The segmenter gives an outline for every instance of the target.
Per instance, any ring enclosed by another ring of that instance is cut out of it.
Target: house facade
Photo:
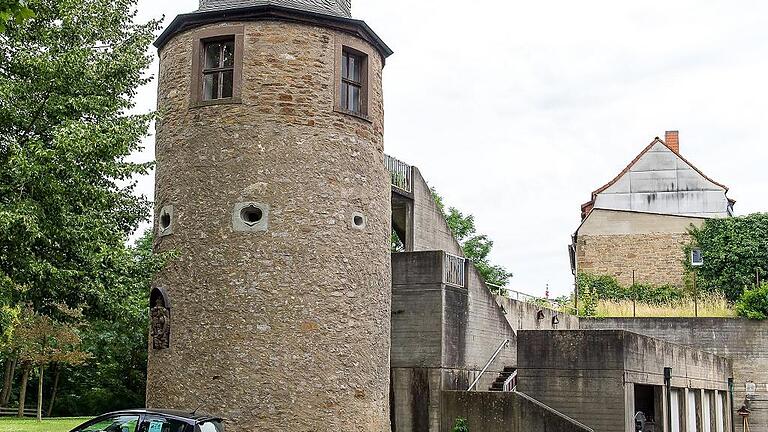
[[[684,246],[690,239],[688,231],[691,226],[700,226],[706,219],[732,216],[734,201],[727,196],[728,188],[710,178],[681,155],[678,131],[668,131],[663,141],[657,137],[621,172],[612,180],[592,193],[590,201],[581,206],[582,222],[573,236],[570,248],[573,274],[588,273],[614,276],[621,284],[628,285],[633,281],[657,284],[684,285]]]

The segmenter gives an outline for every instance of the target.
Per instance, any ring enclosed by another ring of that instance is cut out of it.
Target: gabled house
[[[663,141],[657,137],[623,170],[612,180],[592,193],[590,201],[581,206],[581,224],[573,236],[570,248],[572,271],[615,276],[621,284],[630,285],[634,277],[637,282],[682,285],[684,275],[682,246],[689,241],[688,229],[691,225],[699,226],[708,218],[731,217],[735,201],[727,197],[728,188],[710,178],[681,155],[678,131],[668,131]]]

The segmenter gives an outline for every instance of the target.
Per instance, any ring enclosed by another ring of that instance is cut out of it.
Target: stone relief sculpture
[[[169,348],[170,332],[170,310],[167,306],[163,294],[156,290],[153,290],[152,298],[154,305],[150,310],[151,324],[151,336],[153,349],[158,350]],[[155,293],[157,291],[157,296]]]

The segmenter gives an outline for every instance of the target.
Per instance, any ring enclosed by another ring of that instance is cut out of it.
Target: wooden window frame
[[[224,26],[202,30],[195,33],[193,37],[191,86],[190,97],[190,107],[195,107],[242,103],[242,78],[244,46],[244,26]],[[234,39],[234,51],[233,80],[232,97],[207,100],[203,100],[203,70],[205,63],[204,57],[205,53],[204,47],[207,43]]]
[[[352,37],[338,36],[336,43],[336,64],[334,78],[334,111],[344,114],[362,119],[370,122],[369,116],[371,111],[370,100],[371,74],[370,61],[372,54],[369,48],[362,42]],[[353,111],[343,108],[341,103],[342,89],[342,83],[347,81],[342,75],[342,68],[345,52],[356,56],[361,59],[360,78],[360,112]]]

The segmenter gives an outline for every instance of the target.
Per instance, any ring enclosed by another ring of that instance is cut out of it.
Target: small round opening
[[[353,219],[353,224],[354,222],[355,226],[360,227],[364,225],[364,220],[363,216],[359,215],[355,215]]]
[[[248,206],[242,210],[240,215],[242,220],[247,224],[252,225],[257,223],[261,221],[263,217],[263,212],[260,208],[252,206]]]
[[[171,224],[171,217],[169,213],[163,213],[160,218],[160,225],[162,230],[165,230],[169,228]]]

